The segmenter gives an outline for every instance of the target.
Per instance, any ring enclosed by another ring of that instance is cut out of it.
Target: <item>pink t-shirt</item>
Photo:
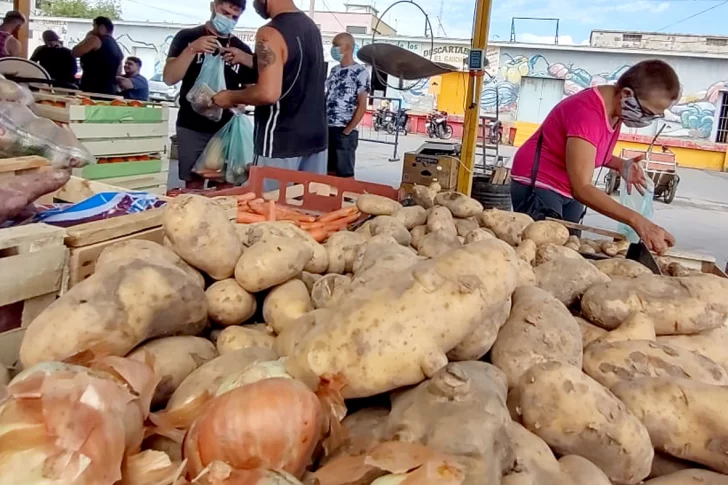
[[[518,182],[530,185],[532,168],[539,134],[542,129],[544,135],[542,144],[540,161],[536,181],[537,187],[549,189],[569,198],[573,198],[565,164],[566,138],[573,137],[584,139],[596,147],[595,167],[599,167],[609,161],[617,141],[621,124],[614,130],[609,123],[603,98],[597,88],[590,88],[568,97],[556,105],[547,116],[540,128],[520,147],[514,156],[512,170],[512,179]]]

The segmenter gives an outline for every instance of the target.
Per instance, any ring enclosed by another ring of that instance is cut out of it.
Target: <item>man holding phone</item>
[[[226,110],[221,120],[216,122],[198,114],[194,111],[186,97],[198,77],[205,55],[223,55],[226,61],[225,68],[225,80],[228,89],[242,89],[243,86],[256,83],[257,77],[253,66],[252,49],[232,34],[238,20],[245,8],[245,0],[214,0],[211,6],[212,18],[203,25],[178,32],[171,43],[163,75],[164,82],[170,86],[182,82],[180,93],[180,108],[177,120],[177,132],[179,159],[179,177],[184,180],[187,188],[202,188],[205,180],[192,172],[192,168],[212,137],[231,119],[232,113]]]

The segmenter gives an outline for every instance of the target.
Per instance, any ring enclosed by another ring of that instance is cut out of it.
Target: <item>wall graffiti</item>
[[[514,116],[517,106],[521,80],[524,76],[557,78],[564,80],[564,95],[568,96],[579,92],[584,89],[598,85],[614,83],[631,66],[622,65],[611,71],[592,74],[587,70],[573,64],[551,63],[541,53],[529,57],[521,56],[512,56],[503,52],[499,73],[484,86],[481,98],[481,110],[487,113],[494,113],[499,103],[501,113]],[[710,137],[715,119],[715,104],[719,97],[721,90],[726,88],[728,81],[720,81],[712,84],[706,90],[682,96],[676,105],[666,112],[664,120],[667,124],[665,135],[674,137],[706,139]]]

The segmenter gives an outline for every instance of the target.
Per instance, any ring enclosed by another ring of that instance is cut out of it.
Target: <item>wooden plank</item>
[[[82,143],[86,143],[86,140],[93,139],[111,139],[134,138],[165,137],[165,141],[169,135],[168,121],[159,123],[71,123],[69,126],[71,130]]]
[[[69,258],[68,287],[69,288],[89,277],[94,272],[96,260],[101,252],[107,247],[120,242],[135,239],[141,239],[153,241],[162,244],[164,236],[164,231],[161,226],[155,228],[118,238],[109,240],[86,246],[71,249]]]
[[[69,123],[71,119],[67,108],[63,107],[58,107],[35,103],[31,107],[33,113],[40,117],[63,123]]]
[[[26,254],[21,254],[0,258],[0,272],[3,276],[0,280],[0,306],[2,306],[60,290],[62,283],[63,275],[68,249],[63,246],[56,246]]]
[[[580,224],[570,222],[552,218],[545,218],[548,220],[561,223],[561,224],[570,229],[579,230],[589,232],[618,240],[626,239],[624,235],[620,233],[608,230]]]
[[[144,174],[121,177],[110,178],[101,180],[106,183],[120,188],[124,190],[144,190],[145,187],[156,187],[160,185],[166,186],[168,178],[168,172],[159,172],[154,174]]]
[[[0,159],[0,172],[12,172],[39,168],[49,166],[50,162],[45,158],[38,156],[27,156],[23,157],[17,157]]]
[[[19,357],[19,351],[26,328],[18,328],[0,334],[0,363],[6,367],[11,368],[15,367]]]
[[[125,236],[157,227],[161,227],[163,212],[163,208],[159,208],[133,214],[97,221],[90,222],[67,228],[66,233],[65,242],[66,246],[73,248],[85,246]]]
[[[60,228],[43,223],[36,223],[0,229],[0,248],[6,255],[21,254],[25,254],[48,247],[57,246],[63,246],[63,240],[65,236],[65,230]],[[13,250],[12,254],[8,254],[6,250]]]
[[[57,299],[59,292],[53,292],[48,294],[25,300],[23,310],[21,324],[23,328],[27,327],[41,312]]]
[[[138,154],[155,153],[161,153],[166,154],[167,146],[167,136],[162,137],[140,138],[129,138],[94,140],[87,140],[83,142],[84,147],[95,156],[108,156]]]

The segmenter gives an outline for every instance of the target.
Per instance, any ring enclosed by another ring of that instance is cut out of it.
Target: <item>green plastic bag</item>
[[[223,128],[214,135],[195,164],[194,171],[209,177],[213,175],[224,177],[225,182],[237,185],[242,185],[247,181],[249,168],[253,161],[253,149],[254,145],[253,134],[253,126],[250,120],[243,110],[232,109],[234,116]]]

